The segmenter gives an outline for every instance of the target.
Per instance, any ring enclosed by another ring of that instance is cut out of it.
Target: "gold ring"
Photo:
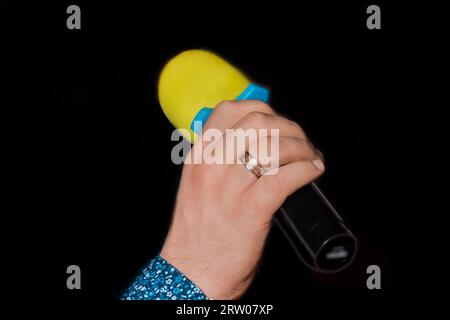
[[[246,151],[240,158],[240,160],[247,169],[251,172],[258,178],[260,178],[263,174],[264,176],[264,168],[259,164],[257,160],[253,157]]]

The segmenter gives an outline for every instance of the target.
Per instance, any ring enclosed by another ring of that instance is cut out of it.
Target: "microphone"
[[[215,106],[223,100],[258,100],[268,103],[270,94],[268,89],[249,80],[246,75],[219,56],[207,50],[194,49],[185,51],[172,58],[165,66],[162,71],[158,82],[158,93],[159,101],[163,111],[169,120],[180,132],[192,143],[196,142],[199,126],[193,124],[199,121],[204,124]],[[289,196],[274,217],[275,222],[294,250],[299,259],[311,270],[322,273],[332,273],[342,270],[351,264],[356,254],[357,248],[357,239],[346,226],[340,216],[315,183],[310,183]]]

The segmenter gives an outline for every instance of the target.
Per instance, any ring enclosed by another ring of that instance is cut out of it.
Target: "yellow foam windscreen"
[[[174,57],[166,64],[161,73],[158,84],[158,94],[160,104],[165,114],[172,124],[178,129],[185,129],[188,133],[186,137],[192,142],[196,140],[196,135],[191,129],[191,124],[198,111],[204,107],[214,108],[221,101],[234,99],[248,87],[250,80],[240,71],[218,55],[206,50],[195,49],[182,52]]]

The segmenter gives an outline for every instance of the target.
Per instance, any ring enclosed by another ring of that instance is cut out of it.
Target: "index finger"
[[[206,130],[212,128],[219,129],[223,134],[227,128],[231,128],[240,120],[247,114],[256,111],[273,115],[275,114],[274,110],[267,104],[261,101],[257,100],[246,100],[238,101],[235,100],[231,101],[224,101],[218,104],[213,111],[204,125],[203,130]]]

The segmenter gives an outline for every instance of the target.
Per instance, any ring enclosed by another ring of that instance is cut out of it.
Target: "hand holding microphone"
[[[225,132],[229,129],[279,129],[279,158],[277,163],[260,163],[249,150],[252,146],[261,143],[261,136],[244,145],[247,151],[242,155],[237,155],[242,163],[224,164],[208,164],[204,162],[184,165],[176,202],[172,224],[160,255],[198,285],[212,299],[231,299],[241,296],[252,281],[271,223],[275,221],[301,260],[315,272],[336,272],[348,266],[354,258],[357,242],[335,210],[315,184],[311,183],[325,171],[322,157],[309,142],[303,130],[295,122],[279,116],[268,106],[269,90],[251,82],[237,69],[215,54],[202,50],[188,50],[171,59],[161,73],[158,88],[159,99],[163,110],[172,123],[193,145],[189,155],[202,160],[204,148],[216,147],[217,141],[206,140],[200,133],[210,129],[219,130],[220,136],[218,140],[226,146],[230,139]]]
[[[302,129],[295,123],[278,115],[266,104],[259,101],[247,100],[222,102],[216,107],[202,129],[217,128],[225,133],[225,129],[266,128],[278,128],[280,133],[279,154],[280,167],[276,175],[262,175],[259,179],[240,164],[185,164],[177,196],[173,219],[168,236],[161,251],[161,256],[192,280],[212,299],[230,299],[237,298],[245,292],[252,280],[260,258],[275,213],[287,197],[298,189],[314,180],[324,172],[324,166],[320,155],[311,147]],[[195,153],[205,141],[198,140],[191,151]]]

